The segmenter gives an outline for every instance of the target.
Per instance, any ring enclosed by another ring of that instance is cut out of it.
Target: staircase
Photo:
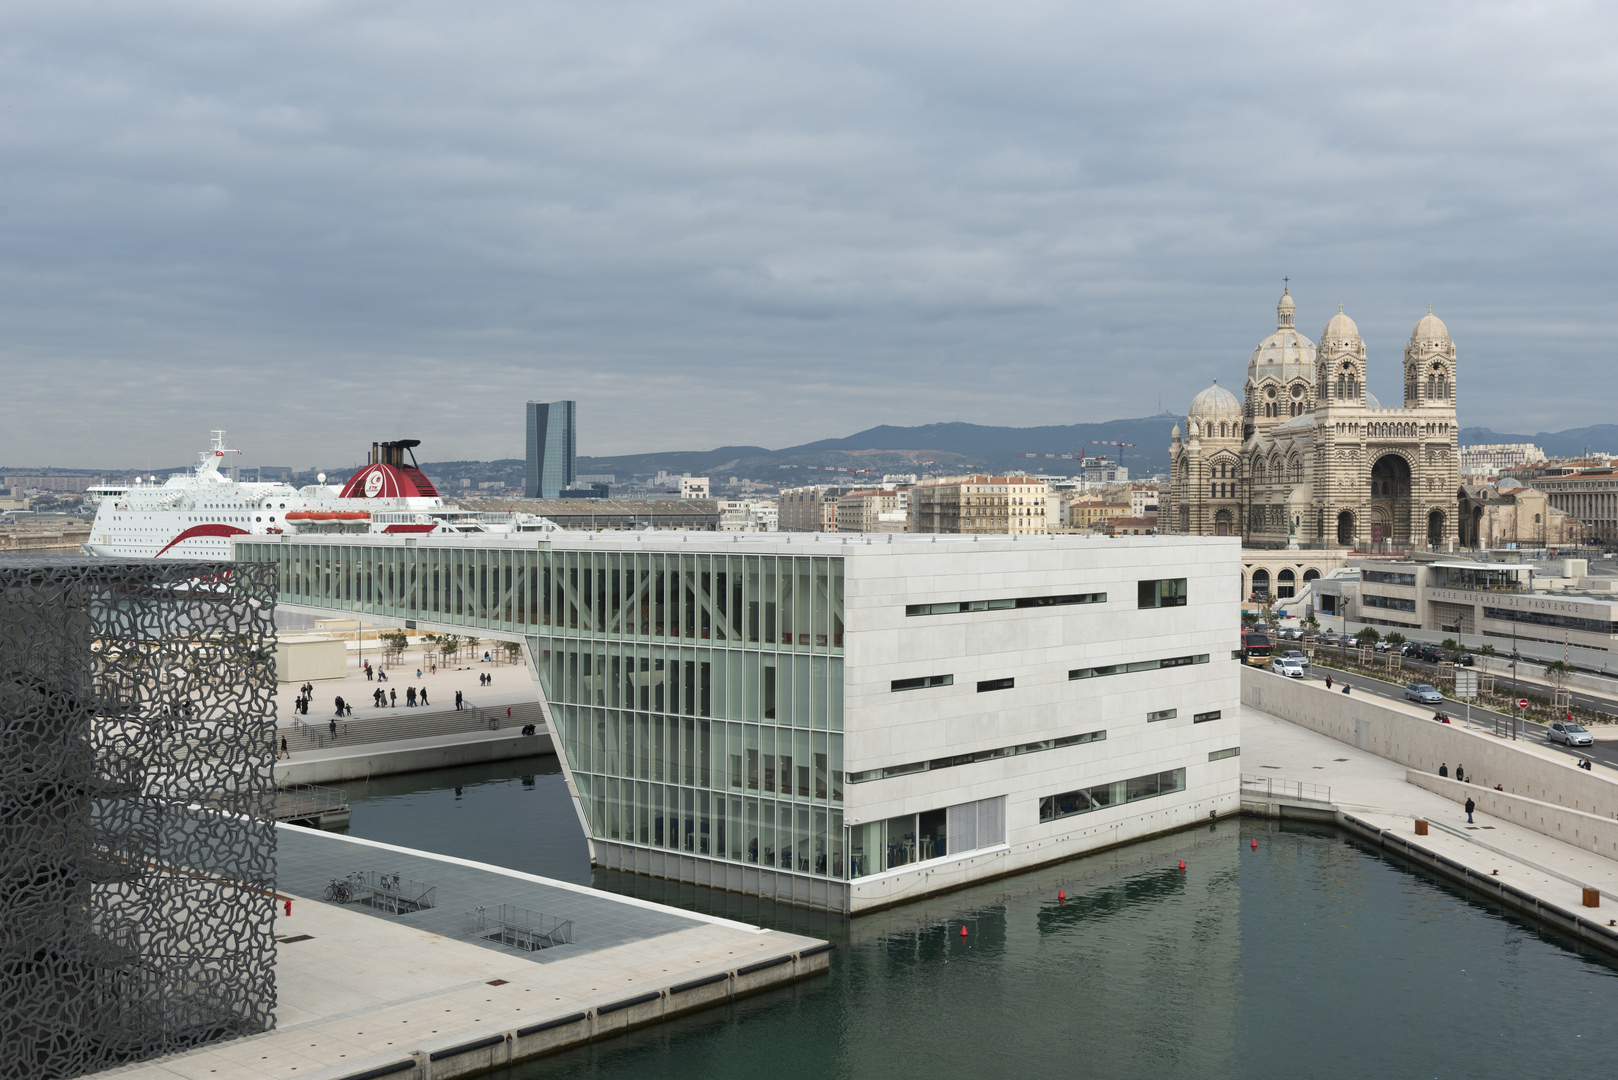
[[[517,734],[524,725],[533,724],[539,733],[547,732],[540,704],[536,702],[510,703],[510,719],[506,717],[507,705],[481,707],[468,703],[460,710],[411,709],[374,718],[337,719],[337,738],[331,737],[329,721],[309,722],[300,717],[293,718],[291,726],[277,728],[275,752],[279,755],[279,740],[284,738],[290,752],[356,747],[376,743],[460,733],[498,730]]]

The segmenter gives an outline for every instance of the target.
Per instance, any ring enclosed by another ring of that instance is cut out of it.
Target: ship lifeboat
[[[326,511],[308,512],[308,519],[315,521],[329,521],[336,520],[340,515],[336,512]]]
[[[266,528],[266,533],[273,534],[283,534],[283,529],[278,527],[271,526]]]
[[[314,516],[311,512],[305,511],[292,511],[287,513],[283,516],[289,521],[308,520]]]
[[[336,520],[345,521],[368,521],[371,516],[369,511],[351,511],[349,512],[337,512],[334,516]]]

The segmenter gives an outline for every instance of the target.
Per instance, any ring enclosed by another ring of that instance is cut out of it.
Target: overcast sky
[[[1272,327],[1282,276],[1291,276],[1301,330],[1313,339],[1341,301],[1369,343],[1373,391],[1397,402],[1401,346],[1430,301],[1458,341],[1462,422],[1524,432],[1612,420],[1618,10],[1600,5],[853,3],[239,2],[51,3],[0,7],[0,364],[5,369],[0,464],[154,467],[184,463],[222,426],[250,464],[351,464],[375,438],[420,437],[424,460],[522,456],[523,400],[578,399],[581,454],[756,444],[776,447],[887,423],[1060,424],[1178,411],[1213,378],[1239,392],[1249,351]]]

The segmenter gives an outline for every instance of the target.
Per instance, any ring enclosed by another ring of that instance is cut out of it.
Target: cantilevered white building
[[[1202,537],[819,535],[643,532],[498,536],[288,536],[237,542],[237,558],[281,567],[280,603],[295,610],[357,612],[372,620],[523,642],[595,864],[853,913],[1196,823],[1239,810],[1239,539]]]

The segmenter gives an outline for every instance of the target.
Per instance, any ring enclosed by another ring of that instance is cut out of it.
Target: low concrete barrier
[[[548,732],[525,737],[514,732],[508,736],[444,736],[435,745],[406,747],[383,743],[356,745],[350,755],[278,761],[275,769],[275,781],[284,784],[332,784],[350,780],[555,753],[553,742]]]
[[[1618,821],[1518,795],[1462,782],[1413,769],[1407,769],[1407,782],[1434,792],[1461,804],[1470,796],[1479,812],[1532,829],[1577,847],[1618,860]]]
[[[1420,772],[1435,774],[1442,763],[1452,771],[1460,764],[1476,786],[1492,789],[1496,783],[1512,794],[1609,819],[1618,816],[1618,783],[1563,762],[1526,751],[1489,733],[1468,729],[1458,723],[1442,724],[1385,705],[1365,694],[1344,695],[1311,682],[1291,679],[1249,667],[1242,671],[1242,699],[1245,704]]]

